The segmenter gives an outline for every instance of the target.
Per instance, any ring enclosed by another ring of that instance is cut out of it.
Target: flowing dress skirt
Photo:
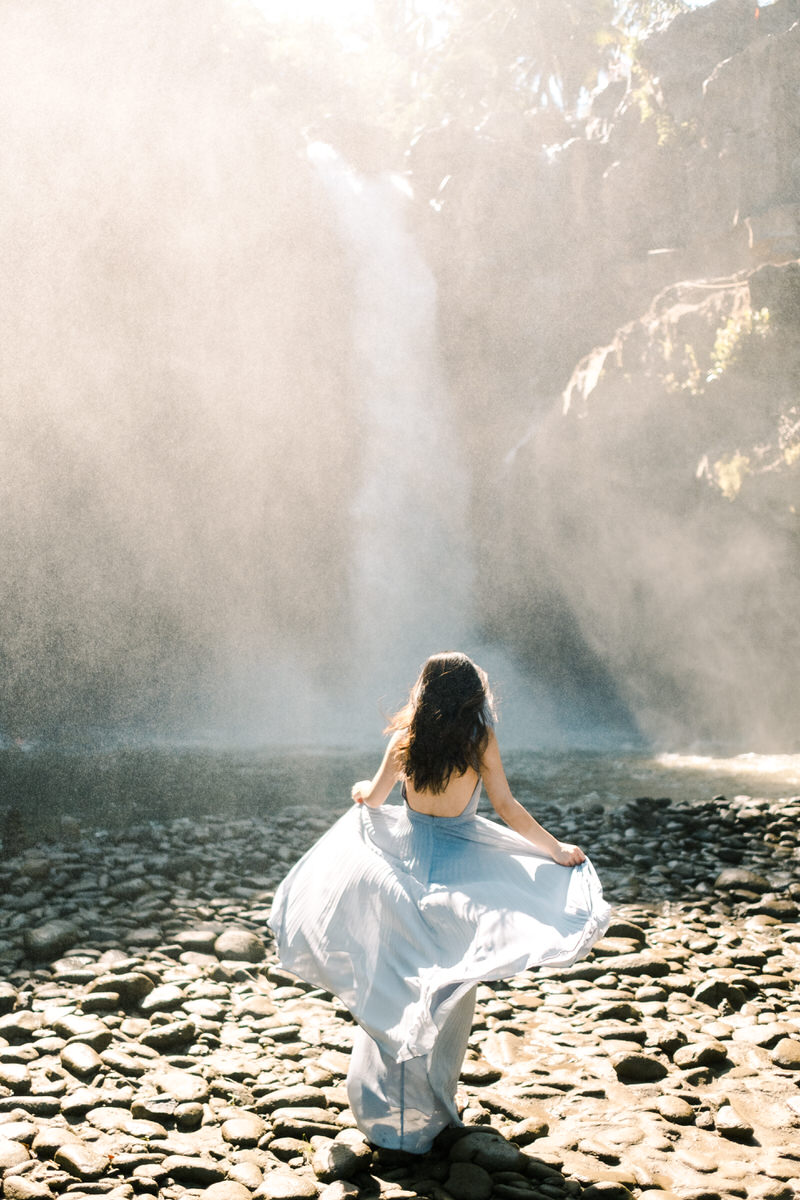
[[[507,978],[528,967],[571,964],[586,954],[609,926],[610,910],[590,861],[567,869],[542,856],[521,836],[476,814],[478,787],[463,814],[450,818],[421,815],[406,805],[352,806],[289,872],[276,893],[269,921],[283,965],[304,980],[338,995],[358,1023],[348,1079],[348,1096],[359,1127],[374,1144],[422,1154],[442,1128],[458,1121],[454,1095],[472,1021],[477,983]]]

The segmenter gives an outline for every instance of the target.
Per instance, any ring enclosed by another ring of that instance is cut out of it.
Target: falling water
[[[472,569],[466,539],[468,480],[451,420],[436,348],[436,290],[434,280],[406,225],[408,198],[402,179],[390,175],[366,180],[347,167],[330,147],[314,143],[308,152],[330,197],[341,234],[353,257],[353,359],[361,443],[361,477],[356,486],[351,515],[355,527],[350,598],[353,635],[360,661],[367,665],[366,686],[393,687],[432,649],[462,644],[471,626]]]
[[[367,180],[350,168],[330,146],[314,142],[308,151],[332,204],[341,235],[353,258],[353,354],[362,441],[361,472],[351,513],[355,529],[350,598],[353,642],[358,657],[357,686],[364,695],[346,703],[350,714],[373,711],[376,698],[396,704],[428,654],[445,649],[463,648],[485,666],[503,704],[505,743],[528,746],[555,742],[555,722],[547,698],[519,673],[499,648],[484,644],[477,628],[473,598],[476,568],[469,532],[469,477],[444,380],[437,344],[436,284],[408,225],[410,190],[402,177],[387,175]]]

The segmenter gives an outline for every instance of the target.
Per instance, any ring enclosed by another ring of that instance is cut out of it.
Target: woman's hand
[[[372,781],[371,780],[360,781],[354,784],[351,793],[353,801],[357,804],[361,804],[365,802],[370,793],[372,785]]]
[[[559,842],[556,849],[552,854],[553,860],[558,864],[567,867],[575,866],[585,861],[586,857],[581,848],[575,845],[566,843]]]

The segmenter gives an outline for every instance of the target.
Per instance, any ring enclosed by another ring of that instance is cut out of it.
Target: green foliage
[[[739,361],[747,339],[753,336],[762,340],[767,336],[769,329],[769,312],[767,308],[756,311],[747,308],[743,313],[728,319],[724,326],[718,328],[711,356],[711,365],[705,381],[711,383],[721,378],[728,369]]]
[[[668,392],[687,392],[692,395],[702,395],[707,385],[719,381],[731,367],[740,362],[751,337],[762,341],[769,334],[769,312],[766,307],[756,311],[749,309],[730,317],[716,331],[714,343],[708,358],[708,367],[701,366],[695,347],[688,343],[684,344],[680,369],[671,371],[663,376],[663,384]],[[674,357],[672,343],[665,341],[659,349],[665,362],[671,362]]]
[[[634,62],[637,43],[686,6],[681,0],[445,0],[438,13],[414,0],[376,0],[373,19],[345,39],[326,22],[279,22],[260,17],[241,0],[215,0],[226,19],[218,22],[238,67],[246,65],[246,73],[262,103],[294,117],[300,127],[324,120],[368,122],[408,143],[420,130],[454,123],[463,128],[480,129],[489,118],[511,115],[518,119],[546,109],[567,120],[575,115],[590,93],[623,65]]]
[[[727,455],[716,461],[711,469],[711,478],[724,497],[730,501],[735,500],[741,490],[746,475],[751,474],[751,461],[748,455],[743,454],[737,450],[734,454]]]

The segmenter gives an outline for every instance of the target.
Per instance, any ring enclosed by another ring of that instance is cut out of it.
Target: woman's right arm
[[[568,843],[562,843],[542,827],[512,795],[503,766],[495,733],[490,729],[488,742],[482,760],[481,776],[489,799],[501,819],[513,830],[525,838],[537,849],[560,865],[573,866],[585,860],[585,855],[579,847]]]
[[[387,798],[397,780],[403,772],[396,751],[396,746],[401,734],[398,731],[393,736],[388,745],[381,765],[372,780],[359,781],[352,788],[351,795],[354,802],[358,804],[365,803],[368,807],[375,808],[380,807]]]

